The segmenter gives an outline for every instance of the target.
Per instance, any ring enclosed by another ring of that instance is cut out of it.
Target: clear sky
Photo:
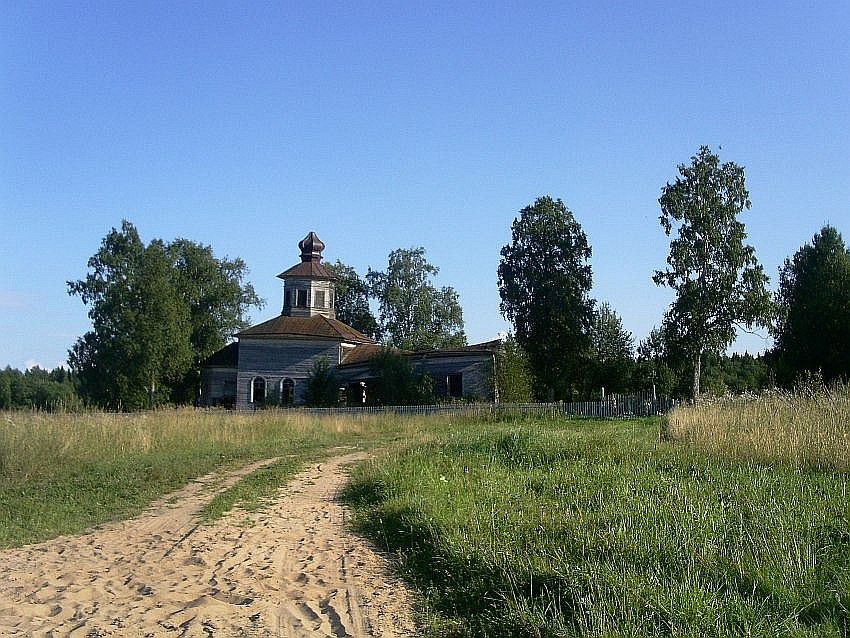
[[[67,296],[66,281],[85,277],[86,263],[108,231],[127,217],[146,239],[184,237],[211,245],[218,256],[243,257],[267,306],[251,316],[257,322],[280,312],[282,292],[275,275],[298,261],[297,242],[314,229],[326,244],[325,258],[342,260],[360,271],[385,268],[387,255],[394,248],[422,246],[440,271],[437,283],[458,289],[470,342],[488,340],[508,327],[499,314],[496,275],[500,248],[510,240],[510,225],[519,210],[544,193],[563,199],[581,223],[593,248],[594,297],[611,303],[638,340],[660,321],[672,295],[651,283],[652,270],[663,267],[669,244],[658,223],[660,190],[704,143],[745,168],[753,207],[742,218],[774,288],[779,264],[829,221],[850,240],[850,2],[599,3],[327,2],[5,2],[0,13],[0,365],[56,367],[90,324],[80,298]],[[751,336],[736,343],[736,349],[762,350],[768,342]]]

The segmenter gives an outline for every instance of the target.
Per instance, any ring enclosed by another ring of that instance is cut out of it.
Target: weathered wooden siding
[[[201,394],[199,398],[199,405],[205,407],[220,406],[233,407],[236,398],[237,368],[221,367],[201,369]]]
[[[494,401],[493,376],[493,354],[489,352],[474,352],[464,355],[449,355],[441,356],[432,354],[427,357],[409,356],[415,372],[431,374],[435,381],[435,394],[439,397],[447,396],[447,379],[450,374],[462,374],[463,397],[489,401]],[[338,370],[337,374],[342,385],[352,382],[366,379],[373,376],[368,363],[358,365],[344,366]]]
[[[267,396],[272,396],[283,379],[290,378],[295,382],[294,393],[294,403],[301,403],[305,387],[305,382],[313,370],[315,362],[322,358],[326,358],[332,367],[339,363],[339,341],[332,340],[268,339],[254,339],[242,338],[239,347],[239,370],[237,380],[237,407],[244,409],[251,407],[251,385],[254,378],[259,376],[266,380]]]
[[[426,358],[411,357],[411,361],[416,371],[430,374],[435,379],[435,393],[439,396],[447,396],[447,379],[450,374],[462,374],[463,398],[493,401],[494,397],[493,386],[493,354],[485,352],[477,352],[461,356],[433,356]]]

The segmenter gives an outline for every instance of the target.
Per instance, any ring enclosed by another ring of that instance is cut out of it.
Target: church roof
[[[362,344],[357,346],[346,353],[339,366],[355,365],[369,362],[383,352],[387,350],[386,346],[371,343],[373,344]]]
[[[457,357],[481,353],[490,354],[498,351],[503,343],[499,340],[492,341],[449,349],[433,350],[408,351],[373,343],[358,345],[347,353],[341,361],[340,366],[350,366],[367,363],[386,350],[392,350],[404,356],[422,358]]]
[[[236,367],[238,364],[238,342],[233,342],[217,351],[201,362],[201,367]]]
[[[317,278],[333,280],[337,278],[319,261],[306,261],[298,264],[277,275],[278,278],[295,277],[302,277]]]
[[[371,339],[343,322],[320,315],[305,317],[296,317],[281,315],[262,323],[248,328],[235,335],[239,337],[312,337],[338,339],[342,341],[366,344],[374,343]]]

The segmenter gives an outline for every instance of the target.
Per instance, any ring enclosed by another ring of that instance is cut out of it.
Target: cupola
[[[312,230],[298,245],[301,252],[301,262],[278,275],[284,282],[284,292],[282,314],[289,316],[302,316],[307,317],[319,315],[335,319],[334,300],[335,295],[334,283],[336,278],[321,262],[325,245]]]

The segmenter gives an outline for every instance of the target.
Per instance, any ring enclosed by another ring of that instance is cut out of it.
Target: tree
[[[623,327],[621,318],[607,302],[603,302],[595,311],[591,334],[591,345],[590,350],[594,381],[593,390],[603,387],[612,392],[625,392],[629,389],[634,361],[634,341],[631,333]]]
[[[78,376],[82,394],[96,404],[106,408],[132,410],[186,397],[187,378],[200,360],[222,345],[230,330],[243,326],[241,313],[248,304],[259,302],[250,285],[241,283],[246,269],[241,261],[216,260],[208,248],[181,239],[169,245],[156,238],[145,246],[134,226],[124,219],[120,230],[112,229],[103,240],[100,249],[88,262],[89,272],[84,280],[68,282],[69,294],[80,296],[89,309],[92,329],[80,338],[69,352],[69,363]]]
[[[335,372],[331,369],[327,358],[323,357],[314,362],[313,369],[307,379],[304,397],[305,406],[314,407],[333,407],[339,404],[339,383]]]
[[[498,283],[501,300],[500,308],[504,316],[513,323],[517,340],[527,354],[534,370],[537,395],[542,398],[571,399],[586,388],[585,372],[588,359],[594,303],[589,295],[592,285],[592,274],[589,262],[591,249],[580,225],[561,200],[546,196],[538,198],[532,205],[522,209],[512,225],[512,242],[501,249],[501,259],[498,269]]]
[[[783,381],[790,384],[803,372],[815,373],[819,371],[826,382],[850,376],[850,254],[840,234],[834,227],[827,226],[814,236],[811,243],[803,245],[791,259],[786,259],[780,271],[779,288],[775,296],[777,313],[773,330],[776,343],[775,348]]]
[[[385,349],[370,361],[370,371],[375,380],[371,388],[367,389],[367,399],[370,404],[387,405],[419,405],[430,404],[434,402],[433,379],[428,375],[416,373],[409,359],[399,352],[392,349]]]
[[[689,357],[693,371],[692,394],[697,399],[700,393],[701,362],[705,353],[718,353],[733,342],[738,327],[767,326],[771,313],[771,300],[766,288],[767,278],[756,259],[754,248],[744,243],[746,236],[744,224],[738,221],[738,215],[750,205],[743,168],[731,162],[720,164],[719,157],[704,145],[691,160],[691,165],[678,165],[680,175],[673,184],[667,183],[659,200],[661,208],[660,222],[668,237],[676,230],[676,237],[671,241],[666,270],[655,271],[654,283],[672,288],[677,295],[665,317],[665,330]]]
[[[138,409],[168,398],[170,385],[178,381],[191,364],[189,309],[182,303],[173,281],[168,257],[162,241],[154,241],[146,248],[134,226],[124,219],[121,231],[114,229],[105,237],[99,250],[88,262],[90,272],[84,281],[68,282],[70,294],[80,295],[84,303],[91,306],[89,313],[94,328],[80,338],[69,352],[69,364],[79,376],[83,393],[97,404],[113,409]]]
[[[371,294],[378,300],[381,325],[388,345],[407,350],[423,350],[459,347],[467,344],[463,328],[463,318],[457,292],[451,287],[436,288],[431,281],[440,270],[426,260],[424,247],[415,248],[393,250],[388,257],[388,267],[385,272],[369,270],[366,276]]]
[[[12,396],[12,383],[11,385],[12,374],[11,370],[8,366],[5,370],[0,372],[0,410],[9,410],[13,407]]]
[[[193,354],[193,365],[175,389],[174,399],[180,402],[192,401],[197,387],[197,373],[202,361],[226,345],[235,333],[247,327],[246,314],[251,306],[262,307],[263,303],[247,280],[248,268],[242,259],[216,258],[211,247],[196,243],[179,237],[165,247],[172,267],[174,284],[189,312],[190,334],[189,339]]]
[[[533,401],[533,376],[531,366],[528,357],[513,335],[508,333],[496,356],[496,381],[499,401],[505,403],[521,403]]]
[[[328,264],[327,269],[337,278],[335,286],[335,310],[337,319],[379,342],[382,336],[381,330],[377,320],[369,307],[369,285],[357,273],[354,268],[337,260],[334,265]]]
[[[671,396],[678,393],[680,382],[677,368],[670,355],[663,328],[654,327],[646,338],[638,343],[636,367],[634,375],[633,386],[640,389],[647,389],[653,386],[658,396]]]
[[[0,409],[36,409],[45,411],[66,410],[74,410],[82,407],[76,389],[75,378],[60,366],[50,372],[37,366],[22,372],[7,366],[4,370],[0,370]]]

